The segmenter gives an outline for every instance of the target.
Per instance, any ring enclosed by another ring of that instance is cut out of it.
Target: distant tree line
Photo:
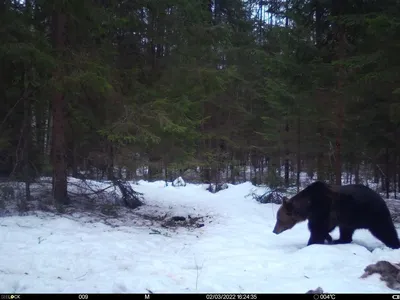
[[[101,179],[121,178],[126,179],[171,180],[189,170],[198,173],[200,181],[212,183],[250,181],[277,186],[300,185],[300,172],[306,172],[311,177],[340,184],[342,180],[349,182],[364,182],[368,178],[378,183],[386,193],[400,191],[400,4],[393,0],[271,0],[267,1],[243,0],[137,0],[133,1],[103,0],[0,0],[0,9],[0,171],[3,176],[17,179],[26,183],[27,187],[40,176],[53,176],[53,199],[62,204],[68,203],[67,176]]]

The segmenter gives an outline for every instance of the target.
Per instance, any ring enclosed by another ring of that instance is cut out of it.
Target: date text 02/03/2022
[[[207,300],[256,300],[257,298],[257,294],[207,294],[206,297]]]

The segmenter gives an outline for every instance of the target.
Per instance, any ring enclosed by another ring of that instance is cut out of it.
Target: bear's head
[[[274,229],[272,233],[279,234],[285,231],[294,227],[298,223],[305,221],[309,216],[311,203],[330,197],[332,192],[329,186],[325,183],[320,181],[316,181],[294,196],[289,199],[286,197],[283,198],[283,202],[277,213],[277,220]],[[334,223],[332,220],[332,224]]]
[[[306,220],[308,216],[306,212],[307,210],[307,198],[299,199],[298,195],[297,195],[290,199],[286,197],[283,198],[283,202],[277,213],[277,220],[274,228],[272,233],[279,234],[285,231],[294,227],[298,223]],[[302,209],[301,205],[305,206]]]

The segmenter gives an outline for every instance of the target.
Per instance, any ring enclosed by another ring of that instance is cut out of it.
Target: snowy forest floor
[[[231,185],[226,189],[214,194],[207,191],[207,185],[188,184],[183,187],[165,186],[165,181],[151,182],[141,181],[131,186],[137,191],[143,193],[145,205],[133,210],[112,204],[96,195],[68,207],[61,213],[50,209],[31,209],[23,215],[16,216],[12,207],[3,208],[3,215],[0,219],[0,250],[4,259],[0,260],[0,293],[149,293],[233,292],[238,293],[304,293],[319,286],[327,293],[393,293],[376,274],[364,279],[360,279],[366,266],[379,260],[398,262],[400,251],[387,248],[367,231],[361,229],[355,233],[354,242],[348,245],[316,245],[305,247],[309,236],[305,221],[279,236],[272,233],[278,204],[260,204],[252,198],[251,193],[263,194],[266,188],[255,187],[249,183]],[[70,188],[79,191],[78,181],[70,178]],[[388,200],[389,206],[400,213],[396,200]],[[107,187],[107,183],[86,182],[97,188]],[[33,195],[39,197],[44,189],[42,184]],[[338,230],[334,230],[333,237],[338,238]]]

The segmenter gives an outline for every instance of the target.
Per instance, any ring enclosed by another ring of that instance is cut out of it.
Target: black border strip
[[[30,294],[32,293],[10,294],[0,294],[0,300],[12,300],[47,299],[62,298],[82,300],[102,299],[102,298],[111,300],[120,298],[129,299],[138,299],[145,300],[162,299],[167,297],[171,297],[181,299],[191,299],[222,300],[255,300],[277,298],[292,296],[299,298],[318,300],[337,300],[349,298],[359,298],[357,299],[374,298],[400,300],[400,290],[399,293],[391,293],[373,294],[369,293],[359,294],[343,293],[333,294],[316,294],[270,293],[251,293],[247,294],[243,293],[208,293],[210,294],[202,293],[152,293],[147,294],[139,293],[133,293],[115,294],[111,293],[97,294],[89,293],[85,294],[63,293],[40,293]]]

